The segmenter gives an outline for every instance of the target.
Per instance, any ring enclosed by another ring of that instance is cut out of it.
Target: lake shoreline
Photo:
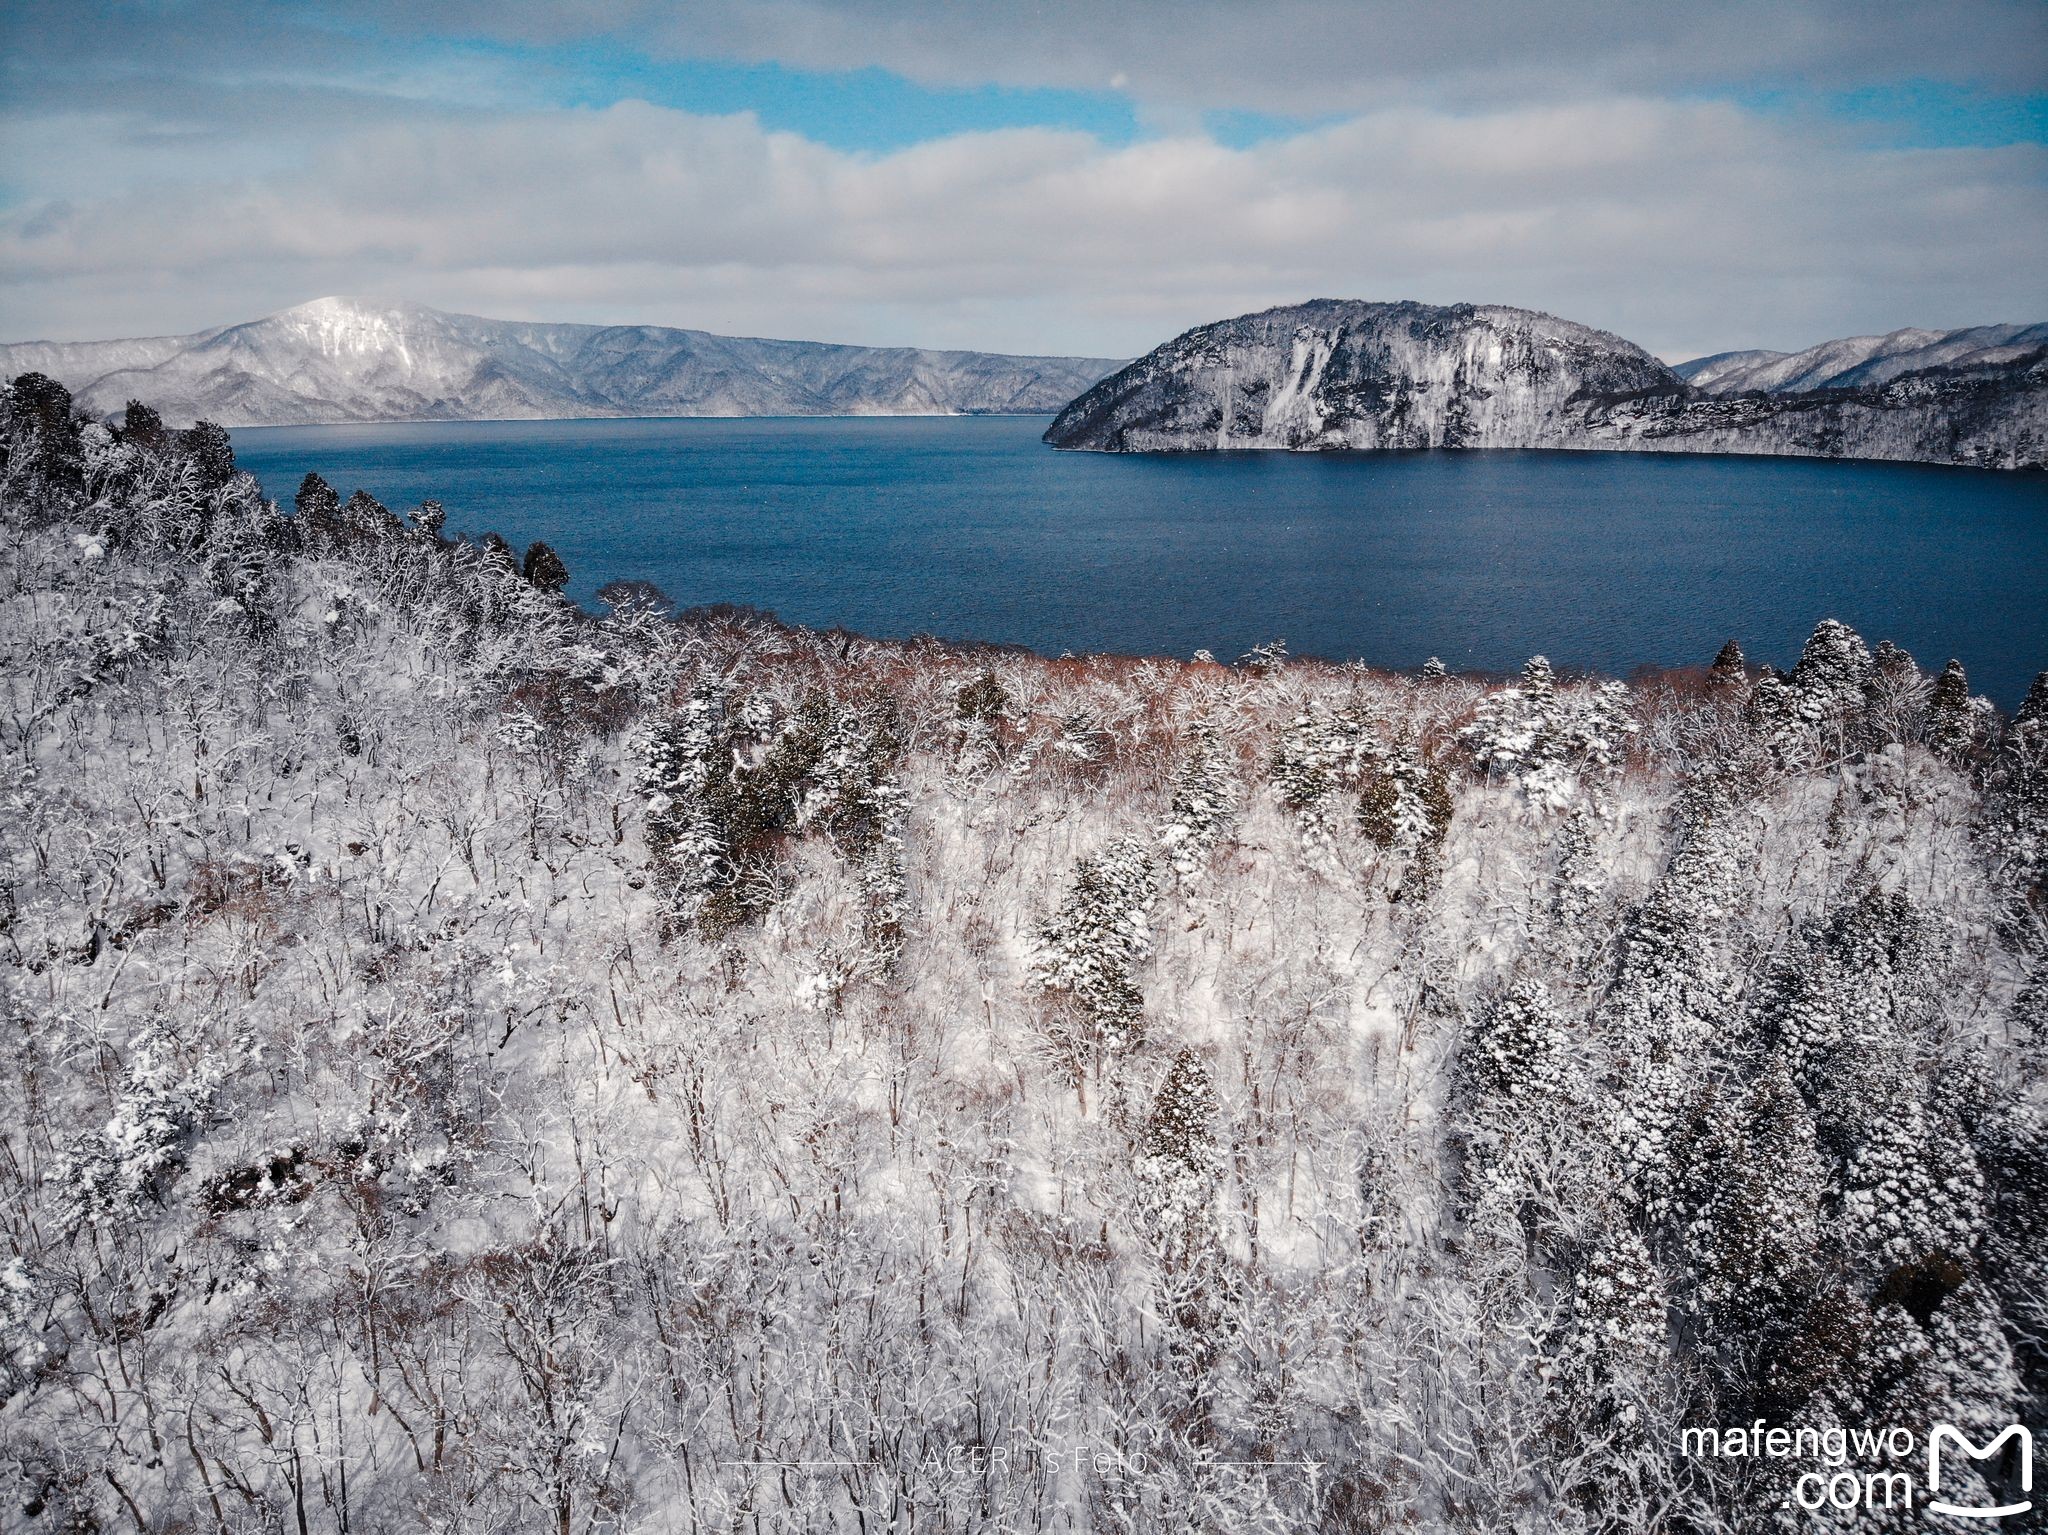
[[[729,602],[777,613],[793,624],[901,641],[924,632],[1037,653],[1232,657],[1279,638],[1297,653],[1411,672],[1433,654],[1461,673],[1506,675],[1539,650],[1572,671],[1613,676],[1703,664],[1732,635],[1758,660],[1789,667],[1813,621],[1832,614],[1935,665],[1959,655],[1978,690],[2011,709],[2048,653],[2048,486],[2041,476],[1956,474],[1950,466],[1748,456],[1528,450],[1381,453],[1065,454],[1040,445],[1030,417],[621,418],[241,429],[234,434],[239,458],[284,502],[309,469],[400,509],[430,496],[447,504],[451,531],[550,542],[571,568],[570,596],[587,605],[608,580],[649,580],[682,608]]]

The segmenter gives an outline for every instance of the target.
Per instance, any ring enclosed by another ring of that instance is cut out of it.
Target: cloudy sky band
[[[1491,300],[1543,307],[1620,331],[1670,356],[1744,345],[1794,346],[1857,330],[2039,318],[2048,312],[2048,160],[2043,6],[1770,6],[1660,7],[1320,6],[1120,6],[1106,24],[1082,25],[1081,8],[776,3],[653,9],[438,8],[425,32],[416,7],[10,7],[0,133],[0,334],[75,337],[195,330],[340,290],[509,316],[655,323],[844,340],[1122,355],[1207,317],[1317,295]]]

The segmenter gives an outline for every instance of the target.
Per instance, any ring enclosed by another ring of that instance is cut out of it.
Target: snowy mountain
[[[1905,373],[1934,368],[1996,368],[2019,362],[2048,346],[2048,324],[2004,324],[1943,331],[1908,328],[1880,336],[1864,336],[1828,341],[1794,354],[1760,350],[1721,353],[1676,365],[1672,370],[1701,391],[1716,394],[1759,391],[1775,393],[1882,385]]]
[[[1062,412],[1045,438],[1056,446],[1124,449],[1477,447],[1550,445],[1565,433],[1577,400],[1644,392],[1683,392],[1684,383],[1647,352],[1613,335],[1541,314],[1497,306],[1321,301],[1253,314],[1194,329],[1096,385]]]
[[[1717,386],[1724,380],[1784,359],[1793,354],[1761,349],[1750,349],[1717,353],[1672,365],[1672,371],[1696,388],[1712,392],[1721,392]]]
[[[1259,449],[1539,448],[1724,452],[1912,460],[2010,468],[2040,466],[2048,454],[2048,327],[1991,327],[1979,332],[1908,332],[1813,363],[1837,383],[1826,391],[1804,390],[1798,369],[1785,372],[1787,393],[1729,395],[1720,380],[1796,362],[1770,354],[1729,354],[1692,365],[1713,387],[1696,385],[1623,338],[1547,315],[1508,307],[1320,300],[1197,327],[1094,386],[1063,410],[1045,436],[1057,447],[1117,451]]]
[[[67,385],[94,412],[116,413],[133,397],[147,398],[175,425],[202,418],[233,426],[368,421],[677,416],[965,414],[1050,412],[1118,364],[1112,360],[851,346],[731,337],[663,327],[550,324],[493,320],[400,303],[326,297],[260,320],[182,337],[79,343],[37,342],[0,346],[0,376],[41,371]]]

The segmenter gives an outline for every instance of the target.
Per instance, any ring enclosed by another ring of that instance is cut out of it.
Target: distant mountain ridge
[[[1731,353],[1686,364],[1702,385],[1618,336],[1535,311],[1491,305],[1316,300],[1196,327],[1102,380],[1066,406],[1044,436],[1055,447],[1104,451],[1341,450],[1448,448],[1543,448],[1713,452],[1907,460],[2001,468],[2040,468],[2048,459],[2048,326],[1995,326],[1955,332],[1902,332],[1793,353]],[[1812,373],[1831,380],[1826,389],[1803,386]]]
[[[685,329],[503,321],[375,300],[326,297],[259,320],[183,336],[97,342],[0,344],[0,373],[44,372],[65,384],[88,410],[117,413],[131,397],[147,400],[173,425],[204,418],[229,426],[397,421],[673,416],[858,415],[1050,413],[1120,363],[1112,359],[1041,357],[741,338]]]
[[[2048,324],[2004,324],[1947,330],[1903,329],[1886,334],[1833,340],[1793,353],[1758,350],[1721,353],[1674,365],[1673,371],[1695,387],[1713,395],[1755,391],[1774,393],[1879,386],[1904,374],[1921,370],[1996,367],[2017,361],[2048,346]]]

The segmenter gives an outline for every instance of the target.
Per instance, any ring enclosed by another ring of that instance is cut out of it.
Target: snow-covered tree
[[[1935,1256],[1965,1257],[1974,1249],[1983,1224],[1984,1186],[1972,1145],[1957,1130],[1927,1109],[1912,1078],[1898,1073],[1876,1074],[1866,1131],[1842,1170],[1841,1227],[1850,1237],[1850,1248],[1881,1274]]]
[[[1516,784],[1535,804],[1554,809],[1569,803],[1581,777],[1602,775],[1618,767],[1638,726],[1631,712],[1629,691],[1623,683],[1607,682],[1560,690],[1549,660],[1539,654],[1525,663],[1520,683],[1488,695],[1460,737],[1479,766]]]
[[[1667,1301],[1663,1281],[1644,1241],[1634,1230],[1624,1226],[1611,1230],[1595,1243],[1571,1279],[1569,1310],[1557,1335],[1549,1344],[1545,1368],[1559,1420],[1578,1431],[1597,1433],[1602,1427],[1636,1425],[1666,1351]]]
[[[1959,760],[1972,745],[1975,723],[1966,675],[1960,661],[1952,658],[1936,680],[1928,697],[1926,735],[1928,746],[1944,759]]]
[[[1496,1196],[1512,1199],[1516,1195],[1514,1165],[1532,1132],[1555,1116],[1569,1092],[1568,1040],[1558,1011],[1542,982],[1523,977],[1481,1010],[1459,1047],[1456,1081],[1456,1119],[1462,1132],[1470,1197],[1478,1202]]]
[[[1177,1051],[1142,1131],[1136,1168],[1139,1208],[1145,1236],[1158,1265],[1153,1294],[1168,1349],[1194,1413],[1206,1414],[1216,1384],[1214,1376],[1225,1339],[1224,1304],[1231,1284],[1212,1209],[1224,1164],[1217,1143],[1217,1098],[1206,1068],[1194,1050]]]
[[[1808,1110],[1782,1061],[1774,1059],[1727,1113],[1710,1099],[1701,1106],[1702,1127],[1687,1175],[1693,1207],[1685,1233],[1700,1308],[1711,1321],[1712,1337],[1752,1335],[1783,1311],[1812,1277],[1825,1227],[1828,1174]]]
[[[2048,724],[2048,670],[2036,675],[2014,717],[2014,726],[2021,731],[2036,729]]]
[[[194,1064],[183,1063],[166,1019],[152,1019],[127,1046],[114,1111],[98,1129],[76,1140],[59,1160],[52,1178],[64,1190],[62,1219],[67,1226],[98,1226],[130,1216],[143,1200],[161,1195],[165,1181],[181,1167],[188,1135],[198,1126],[227,1070],[224,1061],[205,1053]]]
[[[711,688],[700,688],[679,708],[650,722],[640,745],[638,781],[645,809],[647,844],[664,923],[676,931],[701,922],[717,930],[739,915],[717,904],[741,875],[734,857],[725,793],[731,761],[723,697]]]
[[[1170,1267],[1184,1267],[1216,1239],[1210,1223],[1210,1206],[1222,1173],[1223,1161],[1216,1142],[1217,1097],[1207,1069],[1195,1051],[1185,1048],[1176,1053],[1143,1128],[1137,1164],[1140,1198],[1149,1230],[1159,1245],[1160,1261]]]
[[[342,532],[341,503],[338,493],[317,472],[307,472],[295,495],[295,509],[298,525],[306,538],[315,543],[330,543],[339,538]]]
[[[1237,805],[1238,792],[1233,760],[1214,724],[1204,721],[1191,730],[1189,746],[1174,777],[1168,814],[1158,833],[1159,846],[1178,883],[1187,888],[1199,882],[1211,852],[1224,836]]]
[[[1796,715],[1805,722],[1816,725],[1839,720],[1861,709],[1873,665],[1869,649],[1855,630],[1835,619],[1823,619],[1812,632],[1789,679],[1794,694]]]
[[[431,498],[422,501],[410,514],[410,521],[413,529],[427,539],[438,540],[442,535],[446,520],[446,509],[440,501]]]
[[[1305,845],[1313,851],[1332,848],[1336,824],[1335,798],[1342,792],[1358,788],[1365,774],[1382,760],[1385,752],[1375,733],[1370,712],[1354,704],[1335,709],[1315,704],[1293,716],[1281,730],[1271,761],[1272,780],[1282,805],[1296,821]]]
[[[1482,1014],[1466,1038],[1460,1056],[1460,1075],[1466,1089],[1486,1113],[1497,1112],[1512,1116],[1562,1093],[1565,1082],[1566,1037],[1557,1011],[1541,981],[1522,979],[1500,996]]]
[[[1103,1047],[1113,1053],[1136,1045],[1143,1037],[1143,998],[1132,972],[1152,951],[1151,920],[1159,888],[1152,858],[1139,838],[1126,837],[1079,861],[1071,887],[1061,905],[1038,927],[1032,973],[1038,987],[1073,999]]]

